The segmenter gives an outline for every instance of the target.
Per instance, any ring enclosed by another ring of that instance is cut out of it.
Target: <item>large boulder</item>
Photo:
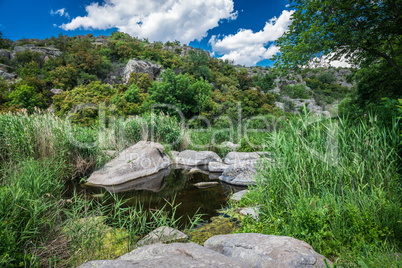
[[[292,268],[326,267],[325,260],[330,264],[331,262],[321,255],[314,251],[312,247],[308,243],[291,237],[268,235],[253,233],[244,233],[240,234],[218,235],[210,238],[204,243],[204,247],[214,250],[236,260],[240,260],[248,264],[248,267]]]
[[[155,80],[160,74],[162,69],[163,68],[159,65],[154,64],[146,61],[135,59],[133,59],[129,61],[125,67],[123,72],[123,76],[125,83],[127,83],[130,77],[131,72],[132,73],[140,73],[149,74],[151,78]]]
[[[170,166],[171,162],[170,158],[164,152],[164,147],[160,144],[152,142],[141,141],[123,151],[115,158],[110,161],[103,167],[93,173],[88,179],[87,183],[90,185],[97,185],[101,186],[116,185],[154,174]]]
[[[241,162],[234,164],[230,165],[227,169],[225,169],[221,176],[219,178],[220,180],[230,184],[241,186],[245,186],[254,185],[256,182],[256,178],[257,172],[256,167],[258,163],[257,161],[243,161],[245,162]]]
[[[139,246],[138,247],[156,243],[171,242],[188,239],[188,236],[182,232],[173,228],[166,226],[162,226],[152,231],[147,235],[139,241],[137,242],[136,246]]]
[[[154,244],[141,247],[118,258],[118,261],[129,261],[134,265],[126,267],[156,268],[154,267],[163,268],[185,268],[212,267],[216,268],[221,267],[229,267],[233,268],[248,267],[245,263],[240,260],[233,259],[225,256],[213,250],[205,248],[203,246],[193,243],[173,243],[169,244]],[[113,268],[117,266],[109,266]]]
[[[229,165],[221,162],[209,162],[208,165],[208,170],[211,172],[217,173],[221,173],[229,167]]]
[[[186,166],[197,166],[208,165],[210,161],[211,162],[222,162],[222,160],[215,152],[209,151],[202,151],[186,150],[181,152],[174,158],[175,165],[176,164]]]
[[[225,163],[228,164],[237,164],[241,162],[250,161],[252,162],[256,160],[261,158],[265,158],[269,159],[269,154],[266,152],[229,152],[226,156],[224,160]]]

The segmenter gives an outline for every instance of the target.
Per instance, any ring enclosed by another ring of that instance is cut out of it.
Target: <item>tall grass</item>
[[[360,262],[369,254],[376,252],[402,251],[402,213],[401,176],[396,172],[399,161],[397,150],[400,140],[396,119],[391,127],[384,127],[375,122],[375,118],[371,117],[352,123],[348,119],[328,120],[311,123],[310,118],[306,117],[297,121],[289,121],[287,128],[274,133],[267,142],[268,149],[276,156],[276,163],[262,168],[259,174],[258,183],[250,194],[245,204],[260,204],[262,213],[261,220],[257,222],[251,220],[244,223],[243,232],[254,231],[271,234],[288,235],[308,242],[318,251],[334,260],[341,258],[341,262]]]

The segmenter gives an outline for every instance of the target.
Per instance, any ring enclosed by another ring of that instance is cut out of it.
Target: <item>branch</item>
[[[381,57],[385,59],[389,63],[402,75],[402,66],[398,65],[392,58],[385,53],[379,51],[371,48],[363,47],[362,48],[362,49],[368,52]]]

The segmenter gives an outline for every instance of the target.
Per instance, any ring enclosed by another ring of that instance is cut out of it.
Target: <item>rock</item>
[[[260,211],[259,207],[247,207],[240,210],[239,213],[244,216],[248,216],[258,221],[259,217]]]
[[[143,246],[151,244],[167,242],[172,242],[180,240],[188,239],[188,236],[182,232],[173,228],[171,228],[166,226],[162,226],[152,231],[137,243],[137,246]]]
[[[4,49],[0,49],[0,58],[4,60],[2,61],[8,64],[10,62],[11,58],[11,52],[8,50]]]
[[[208,170],[211,172],[222,172],[228,168],[229,166],[229,165],[219,162],[209,162],[208,165]]]
[[[110,157],[117,156],[115,155],[119,152],[115,150],[105,150],[101,152],[105,153],[104,154]]]
[[[231,165],[230,167],[225,170],[219,178],[220,180],[230,184],[243,186],[254,185],[256,182],[256,174],[257,176],[256,166],[257,162],[248,161],[246,162],[242,162],[235,164]]]
[[[169,167],[159,171],[157,173],[147,176],[143,177],[120,184],[116,185],[102,186],[104,188],[108,191],[112,193],[116,193],[137,190],[145,190],[147,191],[158,192],[165,188],[166,183],[165,178],[170,174],[171,170],[171,165]]]
[[[80,268],[126,268],[139,267],[134,264],[128,261],[120,260],[97,260],[93,261],[90,261],[83,264],[78,267]]]
[[[240,146],[239,144],[235,144],[229,141],[226,141],[224,142],[219,146],[230,149],[231,150],[237,150],[238,146],[239,148]]]
[[[243,261],[230,258],[223,255],[215,251],[194,243],[172,243],[170,244],[154,244],[141,247],[134,250],[118,258],[119,261],[127,261],[133,263],[132,267],[151,268],[159,267],[160,268],[185,268],[212,267],[216,268],[225,267],[235,268],[248,267]]]
[[[115,158],[110,161],[102,168],[92,173],[87,182],[90,185],[108,186],[121,184],[136,179],[154,174],[170,166],[171,162],[170,158],[164,153],[164,147],[160,144],[152,142],[141,141],[136,144],[124,150]]]
[[[64,92],[64,90],[60,89],[54,88],[50,90],[51,93],[55,95],[58,95]]]
[[[214,187],[220,184],[219,182],[214,181],[212,182],[203,182],[195,183],[194,186],[196,186],[198,188],[209,188]]]
[[[243,196],[249,192],[249,190],[244,190],[237,192],[233,194],[230,198],[230,200],[236,201],[240,201]]]
[[[152,79],[154,80],[160,75],[162,67],[160,65],[156,65],[152,63],[146,61],[135,59],[131,59],[127,64],[124,69],[123,74],[124,82],[127,83],[130,77],[131,72],[132,73],[140,73],[149,74]]]
[[[26,44],[28,45],[19,46],[15,46],[14,49],[11,54],[11,58],[15,57],[15,54],[19,52],[23,52],[24,51],[29,50],[33,52],[38,52],[44,55],[41,57],[44,59],[47,57],[49,60],[49,57],[57,57],[62,55],[62,53],[59,49],[51,47],[39,47],[32,44]]]
[[[14,79],[18,76],[16,74],[12,73],[10,73],[0,70],[0,77],[4,79],[5,80],[9,80]]]
[[[229,257],[237,260],[241,260],[247,263],[249,267],[268,267],[277,268],[326,267],[324,260],[331,262],[321,255],[314,251],[310,245],[303,241],[291,237],[268,235],[253,233],[241,233],[243,234],[220,235],[212,237],[205,242],[204,246],[209,249],[212,249]]]
[[[227,154],[224,160],[225,163],[230,165],[233,164],[237,164],[241,162],[248,161],[253,161],[261,158],[264,157],[268,159],[269,155],[267,152],[231,152]]]
[[[208,165],[210,161],[211,162],[222,162],[222,159],[215,153],[211,151],[200,151],[186,150],[181,152],[174,158],[174,162],[177,164],[187,166],[195,166]]]

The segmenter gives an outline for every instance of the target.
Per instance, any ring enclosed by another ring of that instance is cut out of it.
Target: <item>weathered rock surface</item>
[[[165,226],[161,226],[151,232],[142,239],[138,241],[137,246],[143,246],[157,243],[168,242],[172,242],[180,240],[188,239],[188,236],[182,232],[173,228]]]
[[[131,262],[122,260],[97,260],[93,261],[90,261],[85,263],[78,267],[81,268],[125,268],[140,267],[138,266],[137,266]]]
[[[228,168],[230,166],[221,162],[209,162],[208,165],[208,170],[211,172],[216,172],[214,173],[222,172]]]
[[[258,207],[247,207],[240,210],[239,213],[244,216],[248,216],[258,221],[259,220],[260,208]]]
[[[243,267],[248,267],[245,263],[240,260],[233,259],[225,256],[215,251],[194,243],[173,243],[171,244],[155,244],[149,245],[136,249],[133,251],[118,258],[119,261],[123,260],[133,263],[133,267],[156,268],[154,267],[163,268],[170,268],[175,267],[185,268],[212,267],[216,268],[227,267],[234,267],[238,268]]]
[[[10,57],[14,57],[16,53],[21,52],[23,52],[29,50],[33,52],[38,52],[44,55],[44,57],[49,56],[53,56],[51,57],[57,56],[61,56],[62,53],[61,52],[59,49],[51,47],[42,47],[36,46],[32,44],[29,44],[21,46],[16,46],[12,52]]]
[[[241,162],[234,164],[233,164],[226,169],[219,178],[220,180],[230,184],[242,186],[246,186],[255,184],[256,182],[256,177],[257,173],[256,166],[259,163],[255,160],[253,161],[249,161]]]
[[[249,161],[253,161],[262,158],[262,157],[267,158],[269,157],[269,154],[265,152],[231,152],[227,154],[224,160],[225,163],[230,165],[235,164],[239,164],[240,162]]]
[[[186,150],[181,152],[180,152],[173,160],[175,164],[187,166],[197,166],[208,165],[210,161],[211,162],[222,162],[222,160],[215,152],[209,151],[202,151]]]
[[[166,185],[165,178],[169,175],[171,170],[171,166],[161,170],[154,174],[136,179],[128,181],[124,183],[116,185],[102,185],[103,188],[112,193],[116,193],[137,190],[144,190],[148,191],[157,192],[161,191]]]
[[[258,234],[254,233],[244,233],[242,234],[218,235],[210,238],[203,244],[206,248],[214,250],[236,260],[241,260],[247,263],[249,267],[291,268],[312,267],[326,267],[324,260],[326,258],[314,251],[310,245],[303,241],[290,237]]]
[[[127,64],[124,69],[123,74],[124,82],[127,83],[130,77],[131,72],[132,73],[140,73],[149,74],[151,78],[155,80],[160,74],[162,69],[162,67],[158,65],[146,61],[135,59],[131,59]]]
[[[141,141],[123,151],[115,158],[110,161],[102,168],[92,173],[92,174],[88,179],[87,183],[91,185],[98,185],[105,186],[116,185],[154,174],[165,168],[169,167],[171,164],[171,160],[164,152],[164,148],[161,144],[145,141]]]
[[[238,192],[237,192],[233,194],[230,198],[230,200],[236,201],[240,201],[244,195],[248,193],[250,191],[248,190],[243,190]]]

